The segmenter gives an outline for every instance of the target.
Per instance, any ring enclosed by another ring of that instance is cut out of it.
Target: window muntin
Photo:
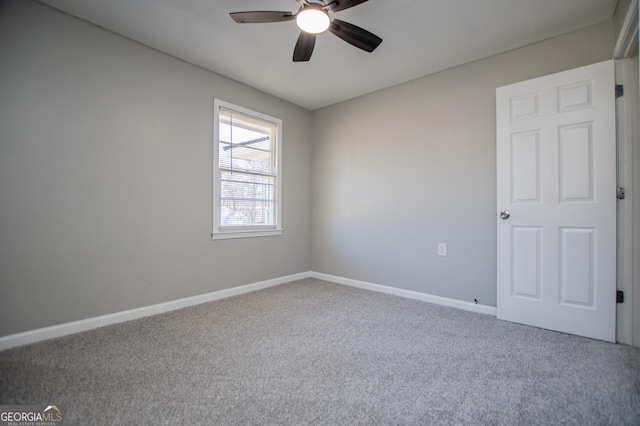
[[[214,104],[215,110],[214,175],[214,215],[213,238],[229,238],[277,234],[282,232],[280,221],[280,170],[281,120],[221,101],[217,100]]]

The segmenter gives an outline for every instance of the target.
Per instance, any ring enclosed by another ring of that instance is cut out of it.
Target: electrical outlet
[[[438,246],[438,255],[441,256],[447,256],[447,247],[446,243],[439,243]]]

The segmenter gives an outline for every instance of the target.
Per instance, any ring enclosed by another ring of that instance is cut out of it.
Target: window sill
[[[253,238],[260,237],[277,236],[282,235],[285,231],[282,229],[270,229],[268,230],[261,230],[239,231],[229,231],[213,233],[211,235],[211,240],[239,239],[237,238]]]

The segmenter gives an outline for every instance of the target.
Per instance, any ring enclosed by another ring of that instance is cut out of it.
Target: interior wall
[[[161,53],[30,0],[1,1],[0,7],[0,201],[0,336],[205,293],[310,270],[311,112]],[[215,97],[283,119],[283,236],[211,242],[213,101]]]
[[[461,66],[313,112],[313,133],[312,268],[318,272],[445,297],[492,306],[496,305],[496,158],[495,89],[501,86],[610,59],[613,48],[613,22],[605,23]],[[447,243],[447,257],[437,256],[438,243]]]

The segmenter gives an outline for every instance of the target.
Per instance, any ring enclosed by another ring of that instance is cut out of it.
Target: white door
[[[496,92],[497,110],[497,318],[607,341],[615,342],[616,296],[616,174],[614,68],[613,60],[499,88]]]

